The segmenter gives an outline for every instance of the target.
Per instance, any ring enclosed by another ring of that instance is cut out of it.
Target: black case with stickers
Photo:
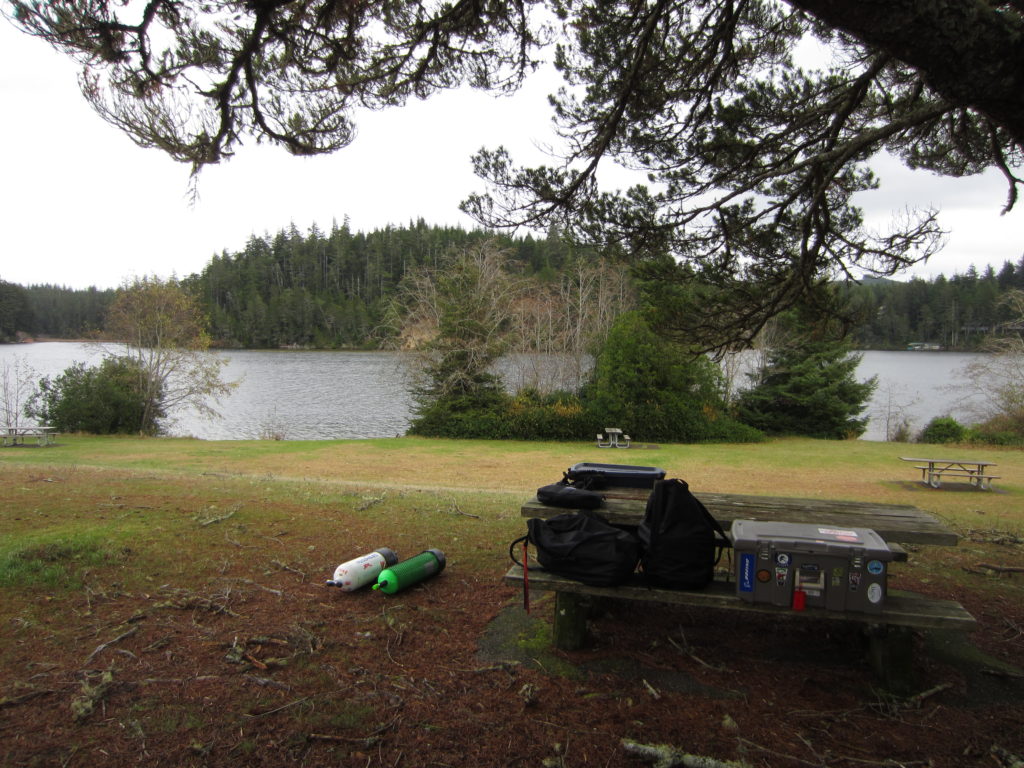
[[[877,613],[884,608],[888,567],[894,556],[885,541],[872,529],[810,524],[736,520],[730,526],[735,555],[737,595],[744,600],[800,609],[824,608],[829,610]]]

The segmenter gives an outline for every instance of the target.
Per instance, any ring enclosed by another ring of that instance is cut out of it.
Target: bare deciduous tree
[[[165,281],[155,277],[146,277],[124,284],[109,309],[106,320],[106,330],[108,337],[125,345],[126,355],[137,362],[144,378],[141,383],[146,396],[146,409],[142,422],[142,432],[156,432],[158,417],[186,404],[206,416],[219,415],[209,402],[229,393],[234,385],[222,381],[221,374],[226,361],[209,353],[210,342],[202,315],[195,300],[173,279]]]
[[[959,377],[965,383],[955,387],[965,393],[965,403],[974,417],[993,431],[1007,431],[1024,437],[1024,290],[1011,290],[1002,297],[1000,304],[1010,319],[1001,325],[985,343],[984,349],[988,354],[971,362],[959,371]]]
[[[0,405],[3,411],[3,427],[8,430],[18,428],[24,412],[24,408],[35,389],[36,373],[23,356],[16,355],[10,360],[5,360],[0,368]]]

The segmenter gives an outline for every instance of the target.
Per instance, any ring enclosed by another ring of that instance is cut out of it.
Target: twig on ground
[[[660,700],[661,696],[659,692],[645,679],[642,679],[642,682],[646,691],[656,700]]]
[[[58,691],[51,689],[39,689],[16,696],[0,698],[0,709],[17,706],[40,696],[56,693]]]
[[[467,517],[475,519],[481,519],[480,515],[473,514],[464,512],[456,500],[453,497],[450,501],[450,511],[456,514]]]
[[[366,747],[372,746],[378,743],[380,739],[376,737],[347,737],[328,734],[322,734],[312,733],[307,735],[308,740],[329,742],[350,743],[361,744]]]
[[[274,680],[269,678],[259,677],[247,674],[243,678],[262,687],[270,687],[285,690],[291,690],[291,686],[279,681]]]
[[[360,503],[354,506],[354,510],[359,511],[363,511],[375,505],[383,502],[387,495],[386,491],[378,497],[364,497]]]
[[[942,683],[932,688],[917,694],[907,699],[906,704],[915,706],[919,706],[926,699],[941,692],[953,688],[952,683]]]
[[[236,617],[240,615],[226,607],[231,597],[229,588],[220,596],[221,602],[216,602],[210,598],[200,596],[185,589],[166,590],[177,595],[153,606],[156,608],[173,608],[181,610],[194,609],[200,609]]]
[[[245,713],[244,716],[251,718],[261,717],[273,714],[305,702],[309,700],[312,697],[303,697],[273,709],[264,712],[250,713]]]
[[[240,505],[235,505],[229,512],[223,515],[209,518],[202,520],[198,520],[201,527],[203,527],[229,519],[237,513],[240,508]]]
[[[706,668],[715,671],[729,671],[723,666],[718,666],[707,663],[694,654],[689,648],[681,645],[670,636],[667,638],[671,644],[681,653],[690,657],[695,661]]]
[[[1014,672],[1009,670],[990,668],[984,668],[980,670],[982,673],[997,677],[1003,677],[1011,679],[1024,679],[1024,674]]]
[[[283,591],[267,587],[260,584],[252,580],[248,579],[238,579],[243,583],[251,585],[256,587],[267,592],[274,594],[280,597],[284,594]]]
[[[296,574],[300,576],[303,581],[307,578],[306,574],[302,571],[292,567],[276,559],[271,561],[272,564],[282,569]]]
[[[139,627],[138,625],[134,625],[134,626],[120,635],[113,639],[96,647],[92,652],[85,660],[84,664],[90,663],[94,657],[110,646],[115,644],[131,636],[137,632]]]

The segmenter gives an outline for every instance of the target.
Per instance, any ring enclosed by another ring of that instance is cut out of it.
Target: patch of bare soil
[[[0,763],[4,766],[635,766],[647,764],[623,749],[622,740],[671,745],[695,754],[757,766],[1010,766],[1011,755],[1024,755],[1024,683],[1007,665],[1024,668],[1024,606],[981,596],[962,596],[979,621],[975,659],[920,653],[918,698],[895,699],[877,688],[863,659],[857,632],[815,621],[779,622],[739,615],[614,602],[594,623],[594,646],[575,653],[551,652],[543,635],[552,601],[539,598],[528,617],[513,590],[500,585],[500,563],[492,579],[469,579],[456,568],[392,597],[369,591],[345,593],[322,585],[321,576],[286,568],[256,575],[232,566],[202,593],[155,585],[150,593],[88,593],[56,609],[40,594],[3,629],[4,677],[0,682]]]

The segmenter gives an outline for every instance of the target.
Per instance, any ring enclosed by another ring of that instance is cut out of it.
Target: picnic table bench
[[[592,600],[607,598],[649,601],[703,608],[747,611],[796,618],[861,622],[865,627],[869,645],[869,658],[880,679],[891,688],[906,687],[912,671],[913,630],[941,629],[970,631],[977,622],[959,603],[890,589],[881,613],[810,609],[799,612],[767,604],[747,602],[738,597],[733,573],[718,573],[715,580],[706,590],[686,591],[651,588],[638,575],[633,582],[615,587],[594,587],[541,570],[530,570],[528,577],[529,589],[555,592],[552,642],[562,650],[576,650],[585,644],[588,612]],[[914,506],[831,500],[790,498],[699,492],[695,493],[727,532],[735,519],[787,522],[811,522],[823,525],[874,529],[886,542],[899,562],[909,557],[901,544],[956,546],[959,536],[934,516]],[[606,501],[598,511],[615,525],[639,525],[645,510],[649,489],[613,488],[602,491]],[[535,497],[522,504],[521,513],[524,517],[551,517],[571,510],[543,505]],[[505,583],[523,588],[523,568],[513,564],[504,576]]]
[[[2,431],[3,447],[23,445],[26,438],[35,439],[40,446],[54,445],[57,432],[55,428],[47,427],[29,427],[25,428],[7,428]]]
[[[938,459],[911,457],[900,457],[902,461],[913,462],[917,463],[916,469],[921,470],[921,481],[925,484],[936,489],[940,488],[942,476],[961,477],[967,479],[969,483],[983,490],[990,490],[992,479],[999,479],[998,475],[991,474],[987,467],[997,466],[993,462],[961,459]]]

